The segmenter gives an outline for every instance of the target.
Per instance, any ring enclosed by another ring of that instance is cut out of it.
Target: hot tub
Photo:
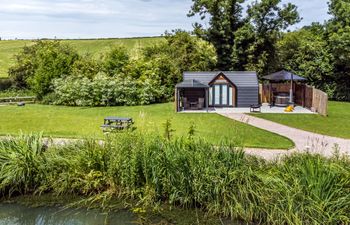
[[[289,105],[290,103],[290,98],[289,93],[277,93],[276,95],[275,93],[274,99],[275,97],[274,105],[276,106],[285,107]]]

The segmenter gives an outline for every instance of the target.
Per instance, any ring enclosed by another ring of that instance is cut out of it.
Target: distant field
[[[112,46],[116,45],[121,44],[128,48],[135,55],[139,49],[144,46],[148,46],[154,44],[163,40],[163,37],[152,37],[150,38],[134,38],[112,39],[98,39],[84,40],[63,40],[62,42],[68,43],[78,50],[79,53],[84,54],[89,53],[97,56],[101,53],[105,52]],[[4,40],[0,42],[0,77],[7,77],[8,75],[7,73],[8,69],[13,62],[13,58],[14,54],[18,53],[23,46],[27,45],[31,45],[34,41],[26,40],[12,40],[8,41]]]

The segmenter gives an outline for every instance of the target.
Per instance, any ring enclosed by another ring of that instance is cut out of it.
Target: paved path
[[[295,144],[295,148],[287,151],[285,150],[278,150],[256,149],[246,149],[246,153],[260,156],[266,159],[270,159],[275,158],[281,155],[288,154],[295,152],[299,152],[308,151],[312,152],[319,153],[325,156],[331,156],[335,150],[335,146],[339,146],[337,148],[341,154],[345,154],[350,155],[350,139],[345,139],[327,136],[297,129],[259,118],[244,114],[234,113],[229,113],[221,112],[220,115],[227,117],[231,119],[246,123],[253,126],[278,134],[286,137],[292,140]]]

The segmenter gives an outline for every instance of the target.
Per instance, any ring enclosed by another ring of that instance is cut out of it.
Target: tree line
[[[216,62],[215,49],[207,42],[192,36],[183,30],[175,30],[174,32],[166,33],[164,39],[155,45],[141,48],[139,54],[131,54],[129,50],[120,45],[116,45],[106,52],[97,57],[90,55],[80,55],[71,45],[57,41],[37,41],[32,45],[26,46],[15,57],[15,63],[9,70],[9,75],[15,87],[22,89],[31,89],[43,103],[76,106],[104,106],[149,104],[173,100],[174,92],[174,85],[182,80],[182,73],[186,70],[209,70],[215,66]]]
[[[31,88],[39,98],[55,104],[78,105],[122,105],[147,104],[172,100],[174,87],[182,78],[182,72],[188,70],[244,70],[257,71],[259,77],[284,69],[291,71],[306,78],[310,84],[326,92],[331,99],[350,101],[350,16],[350,0],[331,0],[328,4],[331,18],[323,23],[314,23],[292,31],[289,30],[301,20],[297,6],[290,3],[281,5],[281,0],[265,0],[255,1],[245,6],[247,0],[192,0],[193,4],[189,12],[188,17],[197,16],[201,19],[195,24],[192,32],[177,30],[165,33],[165,41],[141,49],[139,56],[131,55],[123,46],[117,46],[96,59],[90,55],[79,55],[75,49],[58,41],[38,41],[34,45],[24,47],[20,53],[15,56],[17,62],[8,70],[16,88]],[[112,87],[107,83],[112,83],[120,87]]]
[[[194,24],[194,33],[199,37],[212,43],[216,50],[218,61],[214,69],[221,70],[248,70],[257,71],[260,77],[279,70],[285,69],[307,78],[309,83],[327,92],[330,98],[340,100],[350,101],[350,0],[329,0],[328,5],[331,18],[323,23],[314,23],[294,31],[287,31],[294,25],[301,21],[297,6],[290,3],[281,5],[281,0],[262,0],[253,2],[244,7],[248,0],[192,0],[193,4],[188,16],[199,16],[201,20]],[[207,21],[209,26],[205,27]]]

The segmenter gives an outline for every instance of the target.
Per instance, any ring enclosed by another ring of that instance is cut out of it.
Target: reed
[[[10,138],[0,141],[0,190],[3,195],[26,194],[54,193],[59,196],[74,194],[86,197],[85,203],[97,203],[107,207],[116,198],[134,201],[138,207],[156,207],[164,203],[188,209],[197,208],[211,215],[218,215],[255,223],[272,224],[350,224],[350,160],[345,157],[335,156],[331,158],[325,158],[319,155],[305,154],[295,154],[278,161],[268,162],[245,154],[228,141],[215,146],[197,137],[170,138],[154,134],[132,132],[109,136],[103,143],[95,140],[85,140],[62,146],[52,146],[47,149],[42,144],[42,135],[23,135],[18,138]]]

